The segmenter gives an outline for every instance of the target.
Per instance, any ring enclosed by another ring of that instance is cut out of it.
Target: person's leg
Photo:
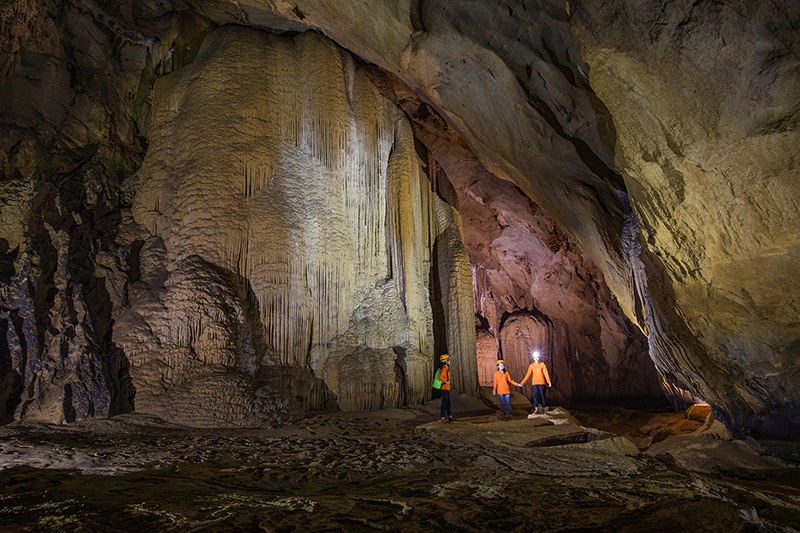
[[[541,389],[540,390],[541,399],[543,410],[543,412],[546,412],[547,407],[546,402],[545,395],[546,397],[546,389],[547,389],[546,385],[540,385]]]
[[[440,413],[442,421],[446,421],[446,413],[449,409],[449,390],[441,390],[441,404]]]
[[[447,392],[446,400],[447,398],[446,405],[446,410],[448,418],[451,420],[453,419],[451,411],[451,397],[449,389]]]
[[[502,396],[504,400],[506,409],[505,410],[504,414],[506,414],[510,419],[512,412],[512,410],[510,400],[510,394],[511,393],[507,394],[502,395]]]
[[[500,394],[498,395],[502,412],[504,417],[506,416],[506,395],[504,394]]]
[[[532,385],[532,400],[534,408],[534,412],[538,412],[538,407],[540,402],[541,386],[539,385]]]

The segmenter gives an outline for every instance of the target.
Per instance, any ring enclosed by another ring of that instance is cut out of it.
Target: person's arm
[[[440,379],[442,383],[449,384],[450,382],[450,378],[449,365],[445,365],[443,368],[442,372],[440,374]]]
[[[510,374],[506,373],[507,378],[509,382],[518,387],[522,386],[521,385],[521,384],[516,382],[511,378]]]
[[[497,372],[495,372],[493,382],[493,395],[496,395],[497,391],[498,381],[498,377]]]
[[[524,378],[517,386],[522,387],[526,382],[533,372],[533,365],[530,365],[526,374]]]
[[[549,387],[551,387],[552,386],[548,371],[546,365],[544,365],[543,370],[544,376],[546,380]]]

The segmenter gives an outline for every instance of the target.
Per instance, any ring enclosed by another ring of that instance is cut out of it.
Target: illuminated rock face
[[[800,288],[796,274],[800,259],[800,168],[798,164],[800,81],[798,28],[800,7],[796,2],[723,4],[680,2],[661,12],[658,2],[573,1],[572,27],[582,44],[584,57],[591,66],[591,85],[609,108],[617,129],[617,167],[623,173],[632,206],[640,225],[640,243],[627,246],[634,257],[634,277],[643,305],[641,323],[646,324],[654,356],[669,379],[713,404],[717,415],[738,432],[753,430],[769,433],[800,431],[800,309],[797,304]]]
[[[362,11],[357,4],[303,0],[271,2],[272,9],[289,19],[322,28],[339,43],[400,76],[440,111],[492,173],[512,181],[547,211],[599,267],[625,313],[648,334],[653,356],[666,379],[712,403],[735,432],[800,432],[798,283],[795,275],[800,231],[797,160],[800,71],[797,67],[799,8],[796,2],[726,4],[686,2],[664,4],[654,1],[511,2],[506,0],[466,3],[437,0],[418,2],[379,1]]]
[[[343,409],[371,409],[420,402],[429,397],[435,362],[430,280],[444,283],[444,347],[460,357],[455,369],[460,391],[473,392],[476,383],[470,273],[466,254],[456,254],[461,240],[457,213],[434,194],[416,153],[410,125],[397,107],[381,95],[365,71],[330,41],[311,32],[292,39],[238,27],[225,27],[210,34],[193,63],[157,81],[154,92],[153,126],[148,153],[139,172],[141,186],[133,208],[134,219],[149,230],[148,244],[161,249],[151,280],[133,285],[129,305],[118,321],[114,339],[130,358],[137,409],[192,423],[255,423],[262,417],[298,416],[301,409],[322,408],[333,402]],[[459,309],[466,308],[466,319],[459,323]]]
[[[103,3],[87,0],[67,4],[32,0],[11,0],[0,7],[0,170],[2,258],[2,318],[7,341],[0,350],[0,407],[5,417],[39,416],[60,421],[129,409],[128,358],[114,342],[116,315],[128,304],[126,290],[138,282],[135,249],[159,250],[159,243],[137,233],[126,212],[140,183],[134,176],[148,147],[152,81],[192,61],[205,34],[217,24],[240,24],[295,31],[316,27],[353,53],[401,77],[457,131],[487,169],[514,184],[544,210],[595,264],[626,314],[646,333],[661,374],[714,404],[734,430],[798,431],[798,325],[796,268],[798,224],[797,195],[797,7],[790,2],[729,4],[680,2],[663,11],[656,2],[523,2],[500,0],[481,2],[378,0],[367,3],[312,0],[193,3],[154,1]],[[266,330],[249,342],[267,342]],[[229,292],[240,296],[236,279]]]
[[[553,379],[552,398],[556,401],[583,401],[623,397],[664,401],[660,380],[648,352],[647,340],[622,312],[599,270],[543,210],[512,184],[493,176],[463,145],[463,140],[411,92],[399,85],[395,87],[404,109],[412,119],[417,137],[430,148],[447,179],[461,211],[465,242],[472,267],[478,334],[478,372],[481,385],[491,385],[497,357],[502,357],[512,377],[520,381],[526,373],[534,349],[540,351]],[[523,390],[530,396],[530,385]]]

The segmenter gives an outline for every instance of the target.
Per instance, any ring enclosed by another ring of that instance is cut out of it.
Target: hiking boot
[[[457,420],[451,415],[452,416],[449,416],[448,420],[449,422],[453,422]]]
[[[446,418],[442,417],[441,419],[441,423],[446,423],[448,422]]]
[[[539,411],[538,407],[534,409],[533,414],[538,414],[539,412]]]

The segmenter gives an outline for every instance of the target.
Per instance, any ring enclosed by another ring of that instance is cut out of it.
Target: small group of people
[[[545,363],[540,361],[541,355],[537,350],[532,355],[533,359],[523,380],[519,383],[513,380],[507,372],[503,359],[497,361],[497,370],[494,375],[493,394],[499,397],[504,420],[510,420],[512,413],[509,383],[521,388],[530,377],[533,389],[531,401],[534,407],[534,414],[539,413],[539,404],[542,404],[542,413],[546,412],[545,386],[551,387],[552,383]],[[455,420],[451,413],[450,384],[451,377],[450,370],[451,357],[447,354],[442,354],[439,359],[442,365],[434,377],[434,388],[441,390],[441,403],[440,414],[442,423],[450,422]]]
[[[542,406],[542,413],[546,412],[545,386],[551,387],[552,385],[545,363],[540,361],[541,356],[539,352],[533,352],[534,361],[529,365],[527,373],[521,382],[514,381],[506,370],[503,359],[497,361],[497,370],[494,375],[493,386],[493,394],[499,397],[504,420],[510,420],[512,413],[509,383],[521,388],[531,377],[532,389],[531,401],[534,407],[534,414],[539,413],[539,402]]]

